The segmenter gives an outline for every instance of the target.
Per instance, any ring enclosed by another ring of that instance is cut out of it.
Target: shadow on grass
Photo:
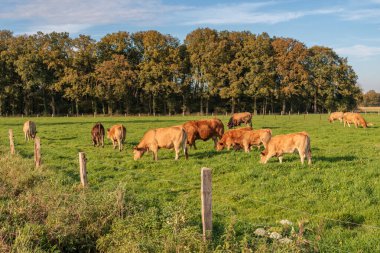
[[[189,151],[189,157],[193,157],[203,159],[201,158],[206,158],[210,157],[219,156],[230,152],[225,150],[221,151],[212,150],[210,151],[206,151],[202,152],[192,153],[193,152]]]
[[[77,137],[70,137],[56,138],[49,138],[45,137],[44,139],[49,140],[71,140],[79,138]]]
[[[353,161],[357,159],[357,157],[356,156],[348,155],[346,156],[333,156],[329,157],[323,156],[319,156],[314,158],[313,161],[317,161],[332,162],[349,161]]]

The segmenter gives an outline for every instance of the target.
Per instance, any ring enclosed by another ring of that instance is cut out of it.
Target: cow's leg
[[[123,140],[118,139],[117,142],[118,142],[119,150],[120,151],[122,151],[123,146],[122,141]]]
[[[29,141],[28,140],[27,137],[27,133],[24,133],[25,138],[25,142]]]
[[[178,160],[180,151],[180,148],[178,147],[173,148],[175,149],[175,160]]]
[[[113,138],[112,140],[113,145],[113,149],[116,149],[116,142]]]
[[[213,136],[212,138],[214,142],[214,148],[216,148],[217,142],[218,140],[216,136]]]
[[[302,152],[301,150],[297,150],[299,151],[300,161],[301,159],[301,164],[304,164],[305,152]]]
[[[279,158],[279,162],[282,163],[283,159],[283,157],[281,156],[277,157]]]
[[[186,144],[184,148],[185,159],[188,160],[188,150]]]
[[[197,150],[197,148],[194,140],[193,144],[194,150]]]
[[[308,161],[308,165],[311,165],[312,164],[311,155],[311,151],[312,150],[308,149],[307,154]]]
[[[102,134],[101,139],[101,144],[104,149],[104,136]]]

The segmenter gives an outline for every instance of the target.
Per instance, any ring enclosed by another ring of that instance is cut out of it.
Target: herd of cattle
[[[186,159],[188,159],[188,146],[196,149],[195,140],[201,140],[206,141],[210,139],[214,140],[214,147],[218,152],[225,148],[229,149],[244,149],[245,152],[250,152],[253,146],[260,149],[260,145],[264,146],[261,156],[260,163],[266,163],[272,157],[278,157],[280,163],[282,163],[283,154],[298,151],[302,165],[306,157],[310,165],[311,163],[311,154],[310,137],[307,132],[303,132],[272,136],[272,129],[262,129],[254,130],[252,127],[252,114],[247,112],[233,114],[227,125],[229,129],[239,126],[244,122],[245,127],[234,129],[224,132],[224,126],[222,121],[216,118],[204,120],[193,120],[180,125],[163,128],[151,129],[146,132],[137,146],[133,147],[134,160],[140,159],[146,151],[152,152],[154,160],[158,160],[157,152],[161,148],[174,149],[175,153],[175,159],[178,159],[180,151],[183,150]],[[369,125],[359,113],[351,113],[335,112],[330,114],[328,119],[330,123],[336,120],[344,122],[344,126],[354,124],[357,128],[360,124],[364,129]],[[123,148],[123,143],[126,137],[126,128],[121,124],[117,124],[107,130],[107,138],[111,140],[115,150],[118,145],[120,152]],[[101,123],[96,123],[91,130],[92,141],[94,146],[104,146],[105,129]],[[31,121],[25,121],[23,129],[25,140],[34,139],[37,133],[35,123]]]

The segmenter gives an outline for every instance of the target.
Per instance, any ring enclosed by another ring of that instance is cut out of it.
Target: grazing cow
[[[108,138],[112,141],[113,145],[113,148],[116,149],[116,143],[117,143],[119,147],[119,151],[121,151],[123,147],[123,143],[125,139],[126,135],[126,129],[122,124],[118,124],[111,127],[111,129],[107,129],[107,138]]]
[[[215,119],[204,120],[190,121],[183,124],[182,126],[185,130],[187,134],[187,143],[191,148],[193,145],[194,149],[196,149],[195,140],[202,139],[200,140],[206,141],[212,138],[214,142],[214,147],[216,147],[216,145],[218,138],[221,138],[224,132],[224,126],[221,120],[214,118]]]
[[[343,117],[344,113],[342,112],[334,112],[332,113],[331,113],[328,119],[329,122],[331,123],[335,121],[335,120],[339,120],[341,122],[343,121]]]
[[[252,114],[248,112],[243,112],[241,113],[237,113],[233,114],[229,120],[228,124],[227,125],[229,129],[233,128],[235,126],[239,126],[242,124],[240,123],[245,123],[247,127],[248,123],[252,128],[252,123],[251,118],[252,120]]]
[[[250,131],[254,130],[250,127],[243,127],[245,128],[240,128],[231,130],[224,133],[221,139],[217,142],[216,146],[216,150],[219,151],[223,150],[225,146],[228,149],[226,150],[230,150],[231,147],[236,147],[239,145],[239,141],[244,132]]]
[[[93,127],[91,131],[92,141],[94,146],[100,146],[104,147],[104,140],[105,130],[102,124],[100,123],[96,123]]]
[[[306,156],[308,159],[308,164],[311,165],[311,157],[310,138],[307,132],[301,132],[299,133],[295,133],[282,135],[278,135],[271,138],[267,145],[266,149],[261,153],[261,160],[260,162],[265,164],[271,157],[275,156],[279,158],[280,163],[282,163],[283,153],[292,153],[296,150],[298,150],[302,165]]]
[[[354,113],[346,112],[348,113],[344,113],[343,118],[344,126],[345,128],[346,124],[350,127],[350,123],[352,123],[354,124],[356,128],[360,125],[364,128],[367,128],[367,123],[362,116],[358,113]]]
[[[25,138],[25,141],[29,141],[31,139],[35,140],[34,139],[37,133],[36,128],[36,124],[32,121],[29,120],[25,122],[23,126],[23,130]]]
[[[226,146],[228,151],[232,145],[236,148],[244,148],[245,152],[249,152],[252,146],[256,146],[260,149],[260,144],[262,144],[266,147],[272,135],[272,131],[269,129],[265,129],[253,130],[249,127],[238,129],[228,131],[224,134],[222,138],[217,144],[217,150],[220,151]]]
[[[134,147],[134,160],[137,160],[141,158],[145,152],[150,151],[153,153],[153,160],[158,160],[157,152],[159,148],[165,148],[170,149],[174,148],[175,152],[175,160],[178,160],[180,150],[183,149],[186,159],[188,159],[187,145],[186,144],[187,138],[187,134],[182,126],[175,126],[171,127],[152,129],[146,132],[138,145]]]

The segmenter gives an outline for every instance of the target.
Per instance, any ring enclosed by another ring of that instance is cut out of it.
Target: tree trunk
[[[113,114],[113,110],[112,103],[109,102],[108,105],[108,114],[111,115]]]
[[[207,98],[206,101],[206,115],[208,115],[209,111],[209,98]]]
[[[152,96],[152,104],[153,116],[156,116],[156,97],[154,93]]]
[[[53,94],[51,98],[51,103],[50,103],[53,116],[54,115],[56,115],[56,107],[55,98]]]
[[[3,99],[1,95],[0,96],[0,116],[2,116],[3,104]]]
[[[97,107],[95,99],[92,99],[91,102],[92,110],[93,114],[97,114]]]
[[[201,96],[200,99],[200,115],[203,115],[203,96]]]
[[[76,115],[79,116],[79,101],[77,98],[75,101],[75,105]]]
[[[283,98],[282,103],[282,110],[281,114],[285,114],[286,106],[286,102],[285,98]]]
[[[231,101],[231,114],[234,114],[235,112],[235,98],[232,98]]]
[[[106,114],[105,109],[105,104],[103,100],[102,103],[102,111],[104,116]]]
[[[185,115],[186,109],[187,108],[186,105],[186,99],[184,93],[182,96],[183,101],[182,102],[182,111],[183,117]],[[1,114],[1,110],[0,112]]]
[[[318,112],[317,107],[317,100],[318,88],[317,86],[315,91],[314,98],[314,113],[317,113]]]
[[[257,98],[258,97],[254,96],[254,102],[253,100],[254,104],[253,105],[253,109],[254,115],[257,115]]]
[[[47,115],[47,107],[46,94],[45,89],[42,89],[43,101],[43,115]]]

